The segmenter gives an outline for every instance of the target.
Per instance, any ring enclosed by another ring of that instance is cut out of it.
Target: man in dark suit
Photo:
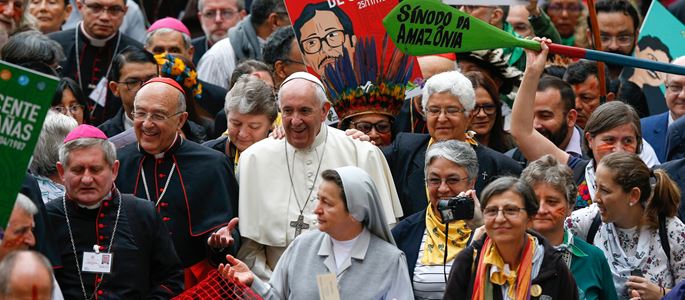
[[[426,191],[424,167],[425,163],[425,155],[427,147],[435,141],[454,140],[466,141],[472,144],[478,158],[479,168],[474,190],[478,193],[492,180],[501,175],[519,175],[522,169],[520,165],[508,157],[476,142],[466,131],[470,122],[470,114],[475,106],[475,93],[469,80],[456,70],[435,75],[425,83],[422,101],[422,106],[426,114],[427,125],[429,134],[400,133],[395,139],[391,145],[383,149],[398,192],[404,215],[408,216],[425,208],[428,202]]]
[[[685,85],[685,76],[681,75],[667,74],[665,82],[667,87],[665,97],[668,111],[664,113],[648,117],[641,119],[642,135],[653,147],[660,161],[667,161],[667,152],[668,150],[666,146],[667,134],[668,129],[673,122],[685,114],[685,96],[682,92]],[[681,57],[673,60],[672,64],[685,66],[685,57]]]
[[[204,33],[204,36],[193,39],[192,44],[195,50],[192,60],[196,66],[200,59],[213,44],[226,37],[229,29],[237,24],[247,14],[244,1],[238,0],[198,0],[197,15]]]

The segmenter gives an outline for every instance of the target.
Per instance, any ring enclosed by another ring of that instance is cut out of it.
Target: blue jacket
[[[409,274],[409,278],[413,280],[414,271],[418,257],[418,253],[420,246],[426,227],[425,219],[426,209],[423,210],[411,215],[400,222],[392,229],[392,234],[398,248],[405,253]]]
[[[666,162],[666,144],[668,124],[668,110],[667,112],[651,116],[641,119],[641,126],[643,138],[648,141],[653,148],[660,162]]]

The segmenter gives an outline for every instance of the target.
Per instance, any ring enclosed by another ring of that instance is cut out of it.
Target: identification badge
[[[111,272],[112,258],[112,253],[102,253],[88,252],[84,252],[83,257],[82,272],[99,273],[103,273],[108,274]]]
[[[317,283],[321,300],[340,300],[339,290],[337,285],[336,274],[332,273],[317,275]]]
[[[90,94],[89,98],[101,106],[104,107],[106,103],[107,88],[108,82],[107,80],[104,76],[98,83],[97,85]]]

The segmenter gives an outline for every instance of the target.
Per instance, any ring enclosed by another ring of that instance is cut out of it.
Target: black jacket
[[[405,217],[413,214],[426,208],[428,201],[425,188],[425,177],[424,173],[425,155],[430,138],[428,134],[399,133],[392,144],[382,149],[392,173],[395,185]],[[519,176],[522,170],[521,166],[510,158],[485,146],[479,145],[473,147],[478,159],[479,169],[475,186],[475,190],[479,194],[488,183],[499,176],[508,175]]]
[[[578,291],[575,281],[566,264],[561,257],[547,241],[541,236],[534,232],[528,231],[538,239],[538,245],[544,246],[544,255],[541,267],[537,277],[531,281],[531,285],[536,284],[542,287],[542,293],[538,298],[531,295],[531,299],[544,299],[543,296],[552,297],[546,299],[563,300],[575,300],[579,298]],[[479,240],[474,242],[459,253],[454,262],[446,288],[446,291],[443,299],[471,299],[477,269],[476,265],[480,258],[482,247],[486,237],[485,235]],[[492,298],[486,297],[487,299],[502,300],[501,286],[497,285],[493,285],[493,293]]]

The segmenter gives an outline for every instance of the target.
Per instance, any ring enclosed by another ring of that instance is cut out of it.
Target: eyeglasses
[[[218,16],[217,15],[221,17],[221,19],[228,20],[233,19],[238,13],[237,11],[229,10],[224,10],[216,9],[214,10],[209,10],[202,13],[202,16],[209,19],[214,19]]]
[[[483,214],[486,219],[494,219],[498,216],[500,211],[502,212],[504,217],[508,219],[510,218],[514,218],[518,217],[521,211],[525,211],[525,208],[521,208],[513,205],[511,206],[506,206],[502,208],[496,207],[487,207],[483,210]]]
[[[600,34],[600,40],[602,44],[602,45],[606,45],[610,44],[613,40],[616,40],[616,43],[620,46],[631,46],[634,40],[634,36],[633,35],[625,34],[616,36],[612,36],[604,34]]]
[[[468,178],[453,177],[443,178],[434,177],[432,178],[427,178],[426,183],[429,187],[433,188],[437,188],[441,186],[443,182],[447,185],[451,187],[451,186],[455,186],[461,182],[467,180]]]
[[[565,6],[561,4],[550,4],[547,8],[547,13],[550,14],[560,14],[564,11],[566,11],[570,14],[575,14],[580,13],[583,9],[582,5],[577,4],[573,4]]]
[[[306,39],[301,42],[301,46],[305,53],[310,54],[314,54],[320,51],[322,46],[322,41],[325,41],[328,46],[332,48],[340,47],[344,43],[345,39],[345,35],[343,30],[335,30],[328,33],[323,37],[313,37]]]
[[[387,133],[391,131],[392,127],[392,123],[388,121],[382,121],[375,123],[360,121],[362,122],[354,122],[350,123],[354,126],[354,128],[366,134],[370,133],[374,128],[379,133]]]
[[[668,91],[672,93],[679,94],[682,92],[683,88],[683,86],[674,84],[668,84],[667,87]]]
[[[144,83],[153,78],[157,76],[151,76],[145,79],[131,79],[123,81],[117,82],[119,84],[125,84],[128,90],[130,91],[134,91],[140,89]]]
[[[476,115],[478,115],[481,109],[482,109],[485,114],[488,115],[492,115],[496,113],[496,109],[497,107],[493,104],[486,104],[484,105],[476,105],[473,110],[473,114]]]
[[[109,6],[105,6],[98,3],[93,3],[87,4],[84,0],[80,0],[92,14],[98,15],[104,12],[105,12],[115,17],[121,16],[125,12],[125,8],[121,6],[117,5]]]
[[[132,114],[134,119],[136,120],[140,120],[144,121],[148,119],[148,115],[149,116],[150,120],[154,122],[162,122],[173,117],[182,113],[184,113],[181,111],[176,113],[168,116],[165,115],[160,113],[150,113],[142,111],[134,111]]]
[[[84,107],[83,106],[78,104],[74,104],[67,107],[60,105],[52,106],[51,109],[52,110],[59,113],[67,115],[68,114],[76,114],[82,112]]]
[[[466,110],[462,108],[454,107],[445,107],[445,108],[433,106],[429,106],[427,109],[427,114],[432,117],[436,117],[440,116],[440,114],[444,112],[446,116],[450,117],[454,117],[461,113],[464,113]]]

